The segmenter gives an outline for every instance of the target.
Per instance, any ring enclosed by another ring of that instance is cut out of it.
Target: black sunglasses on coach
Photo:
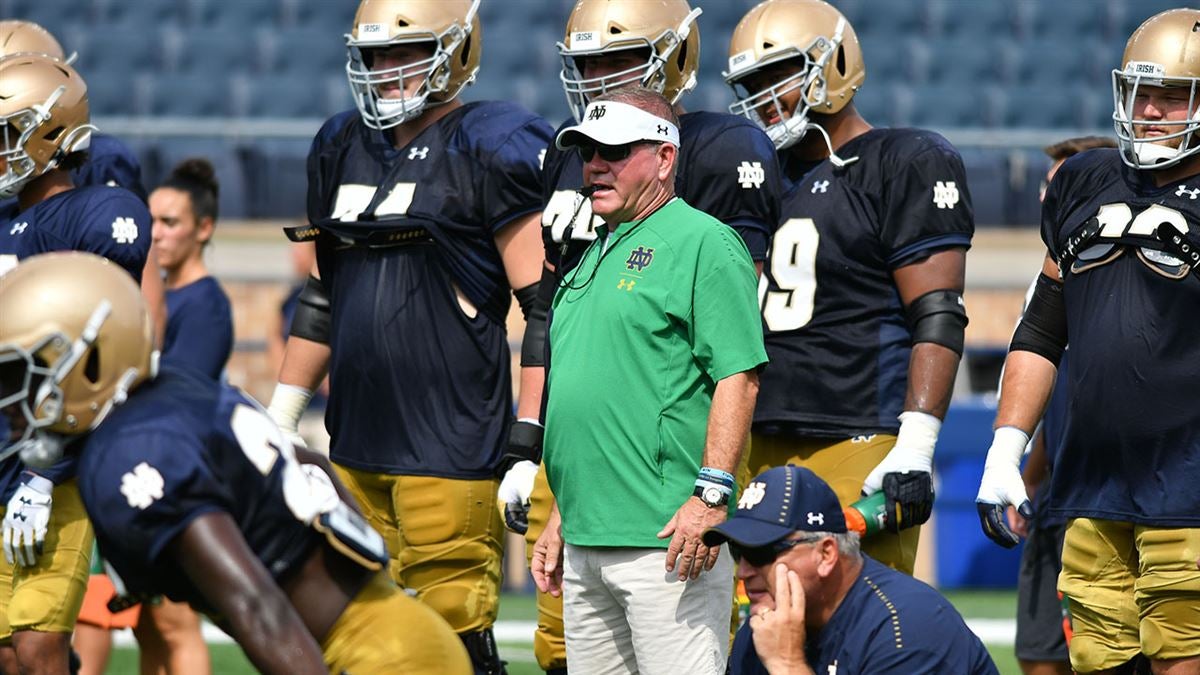
[[[660,145],[660,142],[650,141],[636,141],[632,143],[617,145],[606,145],[600,144],[594,145],[580,144],[575,147],[583,162],[590,162],[598,152],[601,159],[607,162],[615,162],[623,160],[630,156],[634,146],[641,144],[649,144]]]
[[[731,554],[735,562],[739,562],[744,558],[750,566],[758,567],[765,566],[775,561],[777,557],[786,551],[798,545],[820,541],[823,537],[803,537],[796,539],[785,539],[757,547],[743,547],[732,541],[728,541]]]

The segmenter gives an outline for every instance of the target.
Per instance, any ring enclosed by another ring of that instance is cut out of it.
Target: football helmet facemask
[[[70,153],[87,149],[95,127],[90,124],[86,83],[66,62],[43,55],[26,53],[0,58],[0,157],[5,160],[4,172],[0,176],[0,199],[17,195],[26,183],[54,168]]]
[[[1195,133],[1200,127],[1200,100],[1197,95],[1197,83],[1200,79],[1200,34],[1192,31],[1200,22],[1200,11],[1192,9],[1172,9],[1156,15],[1145,21],[1132,35],[1127,43],[1122,60],[1123,68],[1112,71],[1114,106],[1113,120],[1122,159],[1129,166],[1136,169],[1158,169],[1173,166],[1200,151],[1200,138]],[[1189,116],[1185,119],[1176,121],[1135,119],[1133,111],[1139,89],[1144,86],[1177,88],[1187,94]],[[1152,137],[1137,137],[1137,129],[1151,125],[1170,129],[1168,134]]]
[[[345,36],[348,52],[346,71],[355,102],[367,126],[382,130],[397,126],[416,118],[428,107],[452,100],[465,87],[473,82],[479,67],[482,48],[481,26],[477,14],[480,0],[362,0],[355,15],[352,31]],[[431,56],[396,68],[374,69],[372,63],[376,53],[400,44],[424,44],[431,47]],[[414,80],[422,80],[415,94],[406,92],[405,84]],[[382,90],[398,88],[395,97],[381,95]]]
[[[745,116],[763,127],[778,149],[786,148],[801,140],[811,127],[817,126],[809,114],[836,114],[849,103],[865,79],[866,71],[860,44],[852,26],[838,10],[821,0],[766,0],[749,11],[735,28],[729,47],[729,70],[722,75],[733,89],[737,100],[729,106],[730,113]],[[752,91],[745,85],[747,77],[768,67],[792,59],[797,59],[798,71],[765,87],[760,91]],[[780,99],[798,90],[800,95],[795,108],[789,115]]]
[[[61,45],[51,33],[38,24],[28,21],[11,19],[0,21],[0,58],[15,54],[28,53],[42,54],[65,62],[69,64],[73,63],[77,55],[73,52],[68,58]]]
[[[690,8],[686,0],[579,0],[568,19],[564,41],[557,44],[563,66],[560,76],[573,116],[579,123],[591,97],[631,84],[638,84],[659,92],[673,104],[685,93],[695,87],[700,50],[700,34],[695,22],[702,10]],[[619,72],[599,77],[584,78],[582,58],[615,53],[626,50],[644,50],[649,55],[645,63]]]
[[[152,322],[137,284],[122,268],[101,257],[83,252],[58,252],[29,257],[0,279],[0,381],[0,407],[19,436],[14,440],[4,438],[0,458],[19,452],[24,462],[41,467],[59,460],[66,437],[84,433],[98,426],[113,407],[124,402],[129,392],[143,381],[154,376],[157,365]]]

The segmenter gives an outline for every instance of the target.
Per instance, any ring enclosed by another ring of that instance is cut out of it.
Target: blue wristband
[[[723,484],[731,488],[736,483],[733,475],[725,471],[709,467],[701,467],[699,473],[698,480],[706,480],[710,482]]]

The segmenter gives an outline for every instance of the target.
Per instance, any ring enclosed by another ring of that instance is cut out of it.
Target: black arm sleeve
[[[328,345],[330,341],[331,314],[329,296],[321,280],[310,275],[300,293],[289,335]]]
[[[1044,357],[1058,367],[1068,342],[1067,324],[1063,292],[1063,283],[1042,274],[1037,279],[1034,291],[1026,309],[1014,333],[1009,351],[1029,351]]]
[[[515,293],[526,320],[525,332],[523,336],[520,366],[525,367],[542,367],[546,364],[547,314],[557,288],[556,275],[544,267],[539,283],[517,290]]]
[[[907,316],[911,327],[913,343],[929,342],[945,346],[960,355],[963,353],[965,329],[968,321],[961,293],[954,290],[935,290],[918,297],[907,308]]]

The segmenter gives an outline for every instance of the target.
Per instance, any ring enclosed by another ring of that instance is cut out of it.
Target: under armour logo
[[[424,146],[420,148],[411,148],[407,158],[410,160],[419,159],[423,160],[427,157],[429,150],[429,146]]]
[[[652,248],[647,249],[641,246],[636,249],[631,251],[629,257],[626,262],[626,269],[635,270],[640,273],[651,264],[653,259],[654,249]]]
[[[132,217],[117,217],[112,224],[112,237],[117,243],[126,244],[132,243],[138,238],[139,234],[137,225]]]
[[[626,279],[623,278],[618,281],[617,288],[619,289],[628,291],[632,291],[636,283],[636,280]]]
[[[933,190],[933,203],[940,209],[951,209],[958,203],[960,196],[959,191],[954,181],[937,181]]]
[[[1174,196],[1181,197],[1187,195],[1190,200],[1196,200],[1200,195],[1200,188],[1190,189],[1190,190],[1184,185],[1179,185]]]
[[[808,512],[807,517],[807,524],[810,525],[815,525],[813,524],[824,526],[824,517],[823,513]]]
[[[743,160],[737,168],[738,174],[737,180],[743,189],[759,188],[765,180],[765,172],[759,161],[750,162]]]
[[[544,160],[547,153],[547,149],[543,148],[538,155],[538,159],[539,169],[544,168]]]
[[[10,230],[10,235],[16,235],[23,234],[28,226],[28,222],[22,222],[18,223],[15,223]]]
[[[765,482],[751,482],[739,499],[737,506],[738,510],[746,510],[751,509],[757,505],[765,498],[766,486]]]
[[[657,125],[657,131],[660,135],[664,135],[664,136],[668,135],[668,127],[664,125]]]
[[[595,105],[589,112],[587,116],[587,120],[598,120],[602,118],[606,113],[606,109],[604,105]]]
[[[826,193],[828,189],[830,182],[829,180],[825,180],[821,181],[814,181],[811,188],[811,194],[822,193]]]

